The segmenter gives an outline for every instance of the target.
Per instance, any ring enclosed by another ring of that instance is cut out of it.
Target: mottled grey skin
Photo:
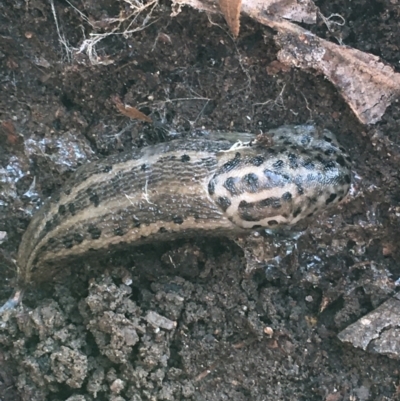
[[[342,200],[349,190],[351,178],[349,158],[329,131],[319,130],[313,126],[288,126],[269,131],[266,135],[273,141],[261,137],[252,143],[233,147],[230,141],[203,139],[187,141],[178,140],[116,155],[81,167],[71,178],[62,190],[48,201],[33,218],[24,235],[18,253],[18,275],[22,286],[50,279],[58,270],[73,260],[91,256],[97,251],[112,251],[117,248],[198,235],[235,235],[251,228],[294,224],[300,220]]]
[[[259,145],[238,149],[237,153],[229,152],[223,163],[219,162],[219,167],[209,183],[209,191],[214,200],[225,212],[229,219],[242,228],[271,227],[281,224],[292,225],[304,218],[309,217],[330,205],[338,203],[347,195],[351,181],[351,159],[339,145],[335,137],[330,131],[324,130],[319,131],[315,126],[285,126],[268,132],[267,135],[272,138],[272,146]]]

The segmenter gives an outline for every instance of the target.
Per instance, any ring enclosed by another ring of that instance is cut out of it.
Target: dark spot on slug
[[[166,233],[167,231],[168,230],[164,227],[160,227],[159,232],[162,233]]]
[[[278,160],[274,163],[273,163],[272,167],[276,169],[281,169],[284,165],[284,161],[282,160]]]
[[[231,202],[229,198],[225,197],[219,197],[216,202],[221,208],[224,212],[228,209],[229,206],[231,206]]]
[[[39,256],[36,256],[33,261],[32,273],[37,272],[38,270],[38,266]]]
[[[304,193],[304,190],[302,186],[300,184],[296,184],[298,194],[301,195],[305,194]]]
[[[336,166],[334,162],[333,161],[330,161],[322,163],[324,164],[324,171],[328,171],[336,168]]]
[[[182,216],[174,216],[172,220],[173,220],[174,223],[179,225],[183,223],[183,221],[184,221]]]
[[[71,215],[75,215],[76,210],[75,205],[74,203],[70,203],[69,205],[68,203],[68,208],[71,214]]]
[[[304,146],[306,146],[310,141],[310,140],[309,136],[305,135],[306,136],[302,136],[301,140],[301,144]]]
[[[273,171],[266,169],[264,172],[265,177],[267,180],[266,184],[268,188],[277,187],[283,187],[286,183],[290,181],[290,176],[286,174],[282,174],[278,172]]]
[[[89,196],[89,200],[93,203],[95,207],[98,207],[100,203],[100,200],[98,195],[96,194],[98,193],[92,193],[90,197]]]
[[[333,142],[332,141],[332,139],[327,136],[324,136],[324,140],[329,143]]]
[[[78,233],[74,233],[73,236],[73,241],[77,244],[79,244],[83,242],[84,238],[84,236],[82,234]]]
[[[328,200],[327,198],[325,204],[326,202],[326,206],[327,205],[331,203],[336,199],[337,195],[338,194],[332,193],[328,198]]]
[[[58,209],[58,213],[61,215],[65,215],[66,211],[66,206],[64,205],[60,205]]]
[[[141,170],[144,171],[145,171],[149,168],[148,167],[146,164],[142,164],[141,166]]]
[[[277,224],[279,223],[275,220],[270,220],[269,222],[268,220],[268,225],[271,226],[279,225]]]
[[[289,153],[288,156],[290,169],[291,168],[293,169],[298,168],[297,157],[297,155],[293,153]]]
[[[344,167],[346,164],[345,160],[342,155],[339,155],[336,159],[337,162],[340,166]]]
[[[261,165],[265,162],[265,158],[261,156],[256,156],[251,159],[250,158],[250,163],[255,166],[257,167]]]
[[[270,207],[270,206],[275,209],[279,209],[281,206],[280,198],[275,197],[271,197],[262,200],[256,203],[261,207]]]
[[[52,221],[50,220],[46,222],[45,227],[45,231],[48,232],[51,230],[52,226]]]
[[[343,147],[339,147],[339,149],[342,153],[346,153],[346,151]]]
[[[304,167],[308,170],[314,170],[315,168],[315,164],[309,159],[307,159],[303,164]]]
[[[120,227],[115,227],[117,228],[114,228],[113,232],[115,236],[122,236],[126,233],[125,232],[124,228]]]
[[[239,206],[239,215],[242,220],[252,222],[252,221],[256,222],[260,220],[260,219],[256,212],[256,214],[254,214],[254,204],[249,203],[248,205],[241,208]]]
[[[247,201],[243,200],[241,202],[240,200],[239,207],[239,208],[243,208],[249,205],[249,203]]]
[[[300,207],[296,209],[293,213],[293,217],[296,218],[302,211],[302,210]]]
[[[139,219],[133,216],[132,218],[133,222],[133,227],[137,228],[140,227],[141,224]]]
[[[64,191],[63,191],[65,195],[69,196],[71,194],[71,190],[69,189],[64,189]]]
[[[72,236],[67,236],[63,238],[62,237],[61,241],[65,248],[68,249],[72,248],[74,244],[74,242],[72,238],[70,237]]]
[[[332,148],[327,149],[324,153],[325,155],[330,156],[335,153],[335,150]]]
[[[51,202],[58,203],[60,200],[60,193],[55,193],[51,199]]]
[[[347,184],[350,184],[351,183],[351,179],[350,174],[349,176],[348,174],[344,176],[344,179]]]
[[[186,162],[190,161],[190,156],[186,154],[185,154],[181,156],[181,160],[182,162]]]
[[[292,145],[292,142],[290,140],[286,140],[282,143],[287,146]]]
[[[312,217],[314,214],[314,212],[312,212],[308,214],[307,217]]]
[[[90,225],[87,230],[87,231],[90,235],[93,240],[100,238],[102,232],[101,229],[100,229],[94,225]]]
[[[210,196],[214,195],[215,193],[215,180],[214,182],[215,175],[212,180],[209,182],[208,187],[208,191]]]
[[[279,208],[280,206],[279,198],[275,198],[271,197],[258,202],[254,202],[250,203],[245,201],[241,201],[238,208],[238,212],[241,219],[245,221],[259,223],[263,218],[269,217],[276,216],[276,213],[273,209]]]
[[[113,168],[113,166],[111,165],[107,165],[103,167],[102,170],[103,173],[107,173],[111,171]]]
[[[248,173],[250,174],[246,174],[242,179],[242,180],[244,183],[246,188],[249,192],[254,193],[258,191],[259,186],[259,182],[258,177],[257,175],[253,173]]]
[[[158,160],[159,163],[165,163],[169,161],[177,159],[175,155],[168,155],[167,153],[167,155],[160,157]],[[190,160],[190,157],[186,155],[183,155],[189,157],[189,160],[185,160],[188,161]],[[182,161],[184,161],[183,159]]]
[[[285,192],[282,196],[282,200],[284,201],[288,201],[292,200],[292,194],[289,192]]]
[[[241,192],[237,189],[236,184],[237,178],[229,177],[225,182],[223,185],[230,193],[233,196],[239,195],[240,193]]]
[[[343,196],[340,196],[338,200],[338,202],[341,202],[343,200]]]
[[[258,224],[256,224],[252,226],[252,229],[257,229],[262,228],[262,226]]]
[[[229,172],[237,167],[240,163],[240,153],[236,153],[235,157],[231,160],[225,163],[222,167],[222,171],[225,172]]]

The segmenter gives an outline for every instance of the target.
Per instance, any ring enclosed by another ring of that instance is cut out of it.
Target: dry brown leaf
[[[352,48],[338,45],[320,38],[308,31],[296,25],[284,20],[276,21],[269,20],[269,26],[277,30],[278,34],[275,38],[276,43],[281,49],[278,53],[278,60],[290,66],[319,72],[332,82],[360,121],[365,124],[373,124],[379,121],[392,101],[400,95],[400,74],[394,72],[392,67],[383,63],[377,56]]]
[[[132,119],[140,120],[145,122],[152,123],[152,119],[134,107],[127,105],[123,104],[119,97],[116,96],[112,99],[120,113]]]
[[[330,393],[325,399],[325,401],[338,401],[342,399],[342,394],[339,392],[335,392],[337,393]]]
[[[242,0],[241,12],[248,13],[248,10],[253,11],[257,10],[258,13],[262,13],[266,15],[273,15],[290,20],[310,24],[315,24],[317,19],[317,8],[312,0],[304,0],[300,1],[296,0]],[[213,13],[218,12],[218,0],[173,0],[173,5],[179,7],[173,7],[174,11],[171,16],[176,16],[179,12],[181,8],[180,5],[188,5],[197,9]]]
[[[273,61],[267,65],[266,70],[268,75],[275,75],[280,72],[288,72],[290,69],[290,67],[283,63],[277,60],[275,60]]]
[[[6,145],[14,146],[21,145],[23,142],[23,137],[19,135],[16,131],[14,124],[12,120],[5,120],[0,123],[0,143],[6,143]]]
[[[242,0],[219,0],[219,5],[232,34],[235,38],[238,37],[239,32],[240,28],[240,15]]]
[[[349,47],[338,45],[320,38],[305,29],[288,21],[288,19],[300,22],[315,23],[318,9],[311,0],[304,0],[300,2],[296,0],[242,0],[242,12],[259,22],[278,31],[275,40],[281,49],[278,54],[278,60],[287,66],[316,71],[326,76],[336,87],[360,121],[365,124],[373,124],[379,121],[387,108],[400,94],[400,74],[394,72],[392,67],[383,63],[378,57]],[[180,6],[186,4],[201,10],[212,12],[217,12],[215,5],[217,0],[173,0],[173,3]]]

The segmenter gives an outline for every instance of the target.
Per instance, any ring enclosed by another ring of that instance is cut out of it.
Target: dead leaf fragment
[[[307,23],[315,23],[318,10],[312,0],[242,0],[241,7],[242,12],[257,21],[277,31],[275,41],[280,48],[277,58],[281,65],[275,64],[270,65],[266,72],[273,74],[287,67],[294,67],[322,74],[333,83],[355,114],[359,121],[365,124],[374,124],[380,120],[387,107],[400,96],[400,74],[395,72],[391,66],[384,63],[377,56],[346,46],[338,45],[318,37],[302,27],[288,21],[289,20]],[[198,9],[210,12],[219,12],[215,6],[217,0],[173,0],[174,5],[181,5],[186,4]],[[232,1],[224,0],[230,7],[223,12],[229,24],[228,17],[234,20],[239,16],[232,12]],[[220,6],[223,11],[222,0]]]
[[[268,66],[267,64],[266,70],[268,75],[275,75],[280,72],[288,72],[290,69],[290,67],[283,63],[277,60],[273,60]]]
[[[23,137],[19,135],[16,131],[14,124],[11,120],[5,120],[1,122],[0,127],[0,143],[4,143],[7,145],[14,146],[21,145],[23,141]]]
[[[240,15],[242,0],[219,0],[219,5],[232,34],[235,38],[238,37],[239,32],[240,28]]]
[[[337,392],[335,393],[330,393],[325,399],[325,401],[339,401],[342,397],[341,393]]]
[[[377,56],[352,48],[338,45],[320,38],[292,24],[286,22],[279,28],[279,32],[275,39],[276,43],[281,49],[278,53],[278,60],[289,66],[310,70],[314,70],[322,74],[334,84],[354,113],[363,124],[373,124],[379,121],[392,101],[400,95],[400,74],[395,73],[392,67],[383,63]]]
[[[290,20],[310,24],[315,24],[317,19],[317,8],[312,0],[241,0],[241,11],[248,15],[251,12],[256,12],[262,15],[267,15],[281,17]],[[219,0],[173,0],[173,5],[175,10],[172,14],[172,16],[176,16],[181,10],[180,5],[188,5],[194,8],[212,13],[216,13],[218,9],[217,4]],[[222,9],[221,4],[219,9]]]
[[[150,123],[152,123],[152,119],[134,107],[127,105],[126,105],[120,100],[118,96],[116,96],[112,99],[115,104],[119,112],[124,115],[132,119],[144,121]]]
[[[380,61],[379,57],[347,46],[341,46],[318,37],[307,30],[276,16],[265,16],[260,10],[243,8],[244,12],[257,21],[278,31],[275,41],[280,48],[277,57],[280,62],[292,67],[316,71],[322,74],[334,84],[356,116],[364,124],[373,124],[379,121],[387,108],[400,94],[400,74],[394,72],[393,68]]]

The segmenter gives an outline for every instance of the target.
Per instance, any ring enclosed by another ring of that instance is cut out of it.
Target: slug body
[[[79,168],[63,188],[46,203],[33,218],[23,236],[18,255],[18,275],[22,285],[49,279],[64,264],[76,258],[88,257],[97,250],[110,251],[121,247],[198,235],[233,235],[252,228],[294,224],[310,215],[342,200],[348,192],[351,180],[350,159],[331,132],[310,126],[285,126],[265,133],[270,143],[259,138],[255,142],[236,146],[226,140],[215,141],[207,139],[177,140],[115,155]]]

